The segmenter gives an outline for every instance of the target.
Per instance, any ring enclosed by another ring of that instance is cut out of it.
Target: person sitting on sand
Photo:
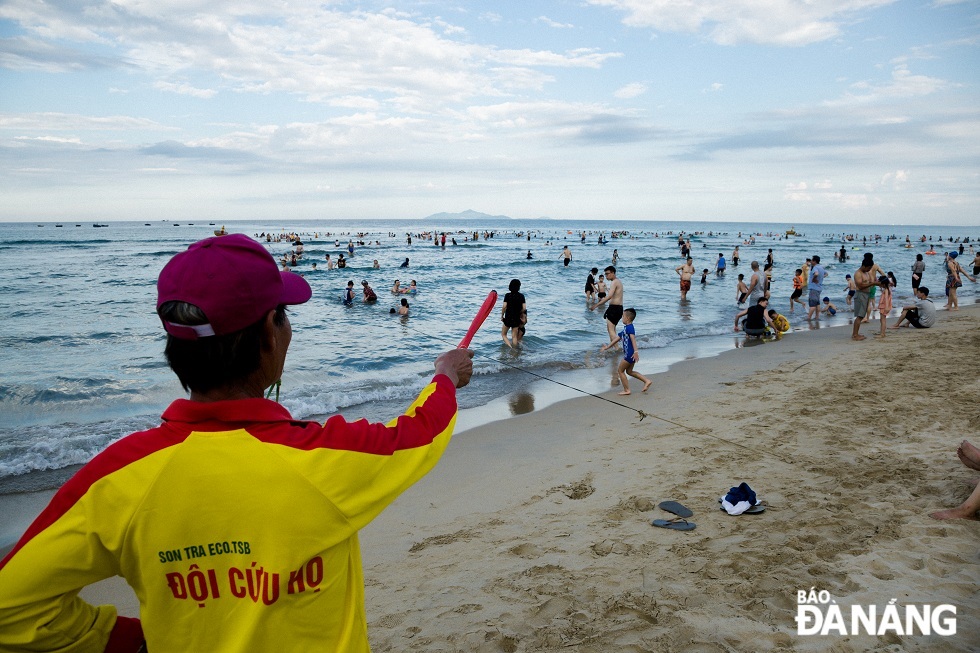
[[[978,511],[980,511],[980,486],[979,479],[973,479],[974,489],[968,498],[956,508],[933,512],[928,515],[936,520],[959,519],[978,520]],[[967,467],[980,472],[980,449],[965,440],[957,448],[957,455],[962,463]]]
[[[623,319],[624,327],[615,340],[601,347],[601,351],[605,351],[618,342],[622,342],[623,358],[619,363],[618,372],[619,379],[623,390],[617,394],[622,395],[630,395],[628,376],[638,379],[644,383],[641,392],[646,392],[653,382],[638,372],[634,371],[634,366],[639,360],[639,356],[633,324],[637,311],[633,308],[626,308],[623,312]]]
[[[936,310],[932,301],[928,299],[929,291],[928,287],[920,285],[916,290],[914,304],[910,305],[904,306],[898,320],[889,328],[896,329],[902,326],[904,321],[908,321],[909,325],[918,328],[930,328],[935,324],[936,316]]]

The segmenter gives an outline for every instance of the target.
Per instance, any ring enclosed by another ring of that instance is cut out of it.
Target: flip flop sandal
[[[665,501],[660,503],[658,507],[661,509],[674,514],[682,518],[687,518],[693,516],[694,512],[676,501]]]
[[[653,526],[671,530],[686,531],[694,530],[697,525],[679,517],[670,520],[658,519],[652,521],[651,523]]]

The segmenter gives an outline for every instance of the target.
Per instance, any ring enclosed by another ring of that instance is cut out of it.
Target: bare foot
[[[957,449],[957,456],[965,466],[975,470],[980,471],[980,450],[969,442],[964,440]]]
[[[629,395],[632,393],[628,390],[626,390],[618,393],[618,395]]]
[[[961,519],[965,519],[977,521],[980,521],[975,513],[970,513],[965,511],[960,507],[953,509],[933,512],[928,515],[936,520]]]
[[[642,392],[646,392],[652,384],[652,381],[647,381],[644,385],[641,391]]]
[[[852,340],[859,341],[865,340],[866,338],[867,337],[862,335],[858,335],[856,336],[852,336]]]

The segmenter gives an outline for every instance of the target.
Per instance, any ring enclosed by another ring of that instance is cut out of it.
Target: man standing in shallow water
[[[695,269],[693,263],[693,258],[688,256],[685,263],[675,268],[675,272],[679,273],[680,279],[680,297],[682,301],[687,300],[687,293],[691,287],[691,279],[695,273]]]
[[[606,280],[610,282],[607,296],[589,308],[590,312],[594,310],[604,303],[609,303],[603,317],[606,319],[606,326],[610,342],[611,344],[618,339],[616,328],[623,314],[623,294],[624,290],[622,282],[616,277],[616,268],[613,266],[608,266],[604,269]]]

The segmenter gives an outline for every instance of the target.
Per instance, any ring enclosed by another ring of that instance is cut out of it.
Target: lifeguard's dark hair
[[[199,338],[194,340],[181,339],[168,334],[164,353],[170,367],[178,377],[185,391],[207,392],[234,384],[243,380],[259,368],[263,317],[257,322],[236,332]],[[171,301],[160,306],[158,313],[163,320],[181,325],[200,325],[209,322],[203,312],[196,306],[185,302]],[[281,305],[275,309],[274,323],[280,327],[286,320],[285,306]]]

